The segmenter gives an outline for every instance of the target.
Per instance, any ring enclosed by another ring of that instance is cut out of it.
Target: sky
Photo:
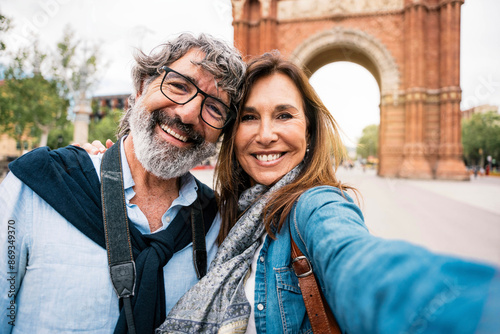
[[[0,11],[11,19],[14,27],[5,37],[8,48],[32,43],[29,38],[33,34],[38,35],[45,50],[53,50],[69,23],[76,32],[77,37],[99,45],[104,65],[101,71],[100,83],[94,91],[94,95],[126,94],[131,92],[130,70],[133,63],[132,53],[138,48],[148,52],[155,46],[183,32],[201,33],[205,32],[233,43],[232,13],[230,0],[145,0],[141,1],[127,0],[122,1],[102,0],[0,0]],[[500,105],[500,21],[498,17],[500,10],[500,0],[466,0],[462,7],[461,66],[462,109],[484,104]],[[380,94],[376,81],[366,69],[353,63],[337,62],[325,66],[313,74],[311,82],[340,125],[347,145],[354,146],[365,126],[379,123],[379,112]]]

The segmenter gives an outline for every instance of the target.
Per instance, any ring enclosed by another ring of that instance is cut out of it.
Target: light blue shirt
[[[119,316],[118,299],[113,289],[109,276],[106,250],[97,245],[78,230],[51,207],[27,186],[10,172],[0,186],[0,333],[112,333]],[[182,295],[198,281],[192,259],[192,243],[175,254],[164,268],[166,303],[167,314]],[[150,233],[149,225],[145,216],[137,206],[129,202],[135,194],[133,189],[134,183],[122,146],[121,153],[127,211],[130,221],[144,234]],[[182,206],[189,206],[196,198],[196,181],[190,173],[181,178],[181,187],[179,195],[162,217],[163,226],[159,231],[166,228]],[[208,261],[212,261],[217,250],[216,240],[220,226],[220,217],[217,215],[206,237]],[[99,176],[102,154],[91,158]]]

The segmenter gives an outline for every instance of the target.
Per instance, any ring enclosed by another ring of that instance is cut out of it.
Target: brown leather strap
[[[291,236],[291,243],[292,265],[296,275],[299,279],[299,283],[309,319],[314,333],[317,334],[319,333],[340,334],[341,332],[336,320],[321,291],[312,270],[312,267],[308,259],[302,253]]]

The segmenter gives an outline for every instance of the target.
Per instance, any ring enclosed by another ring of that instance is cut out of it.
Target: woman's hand
[[[86,143],[82,145],[74,143],[73,146],[77,146],[82,148],[86,150],[90,155],[96,155],[99,153],[103,153],[114,144],[113,143],[110,139],[106,139],[106,147],[98,140],[93,141],[90,145],[90,143]]]

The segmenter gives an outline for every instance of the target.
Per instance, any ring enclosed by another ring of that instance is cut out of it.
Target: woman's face
[[[240,119],[235,138],[235,149],[236,157],[241,166],[250,177],[252,184],[259,183],[267,186],[272,184],[283,176],[300,163],[305,156],[307,143],[307,122],[304,111],[302,98],[293,81],[287,75],[276,73],[257,80],[251,89],[249,96],[242,109]]]

